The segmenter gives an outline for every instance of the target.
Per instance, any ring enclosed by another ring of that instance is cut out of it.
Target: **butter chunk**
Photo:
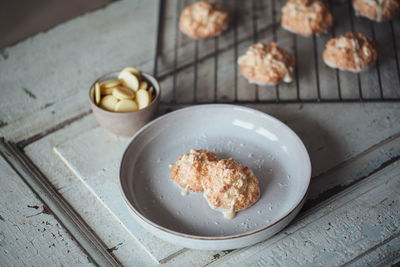
[[[127,71],[125,72],[129,72],[136,76],[140,81],[141,77],[141,72],[137,69],[134,67],[129,66],[129,67],[124,68],[122,71],[122,72]]]
[[[100,106],[102,108],[109,111],[114,111],[115,109],[115,107],[119,100],[112,95],[107,95],[101,99]]]
[[[103,88],[112,88],[117,86],[121,84],[121,81],[120,80],[116,78],[111,78],[113,79],[109,79],[104,81],[100,83],[100,86]]]
[[[136,105],[135,101],[128,99],[123,99],[116,104],[115,108],[115,112],[130,112],[138,110],[137,103]]]
[[[151,97],[148,91],[141,89],[142,90],[138,90],[136,94],[136,99],[139,109],[142,109],[146,107],[150,104],[151,100]]]
[[[147,90],[148,84],[146,81],[142,81],[140,84],[139,89],[140,91],[142,89]]]
[[[113,91],[113,90],[115,87],[108,88],[102,87],[101,88],[101,94],[104,95],[111,95]]]
[[[139,80],[135,75],[130,72],[126,71],[121,71],[118,77],[121,81],[123,85],[135,91],[136,92],[139,88]]]
[[[123,87],[115,87],[112,92],[112,95],[118,99],[120,100],[127,99],[133,99],[135,95],[135,93],[131,90],[127,88]]]
[[[101,98],[101,92],[99,83],[96,83],[95,86],[95,90],[94,92],[95,102],[97,106],[100,102]]]

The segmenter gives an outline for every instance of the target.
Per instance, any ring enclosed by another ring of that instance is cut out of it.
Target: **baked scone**
[[[266,45],[262,43],[258,43],[251,45],[245,54],[238,58],[238,62],[242,75],[251,83],[262,85],[274,85],[282,81],[289,83],[293,81],[293,73],[295,65],[295,60],[294,56],[284,49],[279,47],[275,42]]]
[[[209,166],[208,174],[203,181],[204,192],[204,196],[212,208],[221,211],[223,211],[225,216],[233,217],[235,212],[248,208],[257,201],[260,195],[259,182],[251,170],[247,167],[240,164],[232,158],[229,158],[210,163]]]
[[[197,39],[202,38],[207,38],[219,35],[227,28],[228,24],[228,16],[227,12],[223,11],[219,5],[215,3],[201,1],[193,4],[184,8],[182,12],[180,17],[179,26],[182,32],[193,38]]]
[[[357,73],[367,69],[376,62],[378,53],[377,52],[377,45],[373,40],[362,35],[364,34],[349,32],[337,38],[333,38],[327,42],[326,47],[323,53],[323,59],[326,65],[333,68],[337,68],[341,70],[349,71]]]
[[[199,150],[191,149],[190,152],[179,156],[178,161],[171,166],[171,179],[177,182],[180,187],[186,191],[192,191],[196,192],[203,191],[202,180],[207,173],[208,169],[208,164],[213,161],[218,161],[219,159],[217,155],[207,150]]]
[[[353,6],[356,12],[356,15],[365,17],[378,22],[385,20],[389,20],[399,13],[400,9],[400,4],[398,0],[353,0]]]
[[[305,36],[309,36],[326,32],[333,24],[333,18],[330,10],[325,4],[318,0],[289,0],[286,5],[282,7],[282,13],[281,24],[283,28],[291,32],[299,34]]]

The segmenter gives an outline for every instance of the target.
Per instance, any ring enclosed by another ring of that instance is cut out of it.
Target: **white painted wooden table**
[[[254,246],[232,251],[196,251],[175,246],[159,240],[136,224],[121,197],[117,184],[119,160],[128,139],[116,137],[99,126],[92,115],[87,98],[88,86],[100,75],[132,64],[148,72],[152,71],[157,31],[158,1],[131,1],[115,2],[101,9],[86,14],[3,50],[0,59],[0,83],[2,96],[0,100],[0,135],[4,138],[0,143],[0,265],[104,265],[151,266],[161,264],[169,266],[237,265],[241,266],[266,265],[296,266],[301,265],[388,265],[400,262],[400,104],[395,102],[367,103],[314,103],[268,104],[261,101],[275,98],[275,89],[249,87],[239,75],[237,98],[247,105],[276,117],[291,127],[303,139],[312,160],[313,174],[307,202],[298,217],[284,230],[272,238]],[[192,90],[193,69],[183,69],[176,78],[179,85],[174,92],[172,76],[167,75],[173,65],[176,13],[176,1],[166,1],[161,53],[158,63],[158,71],[162,77],[163,101],[159,114],[189,105],[195,93],[198,101],[211,101],[214,97],[213,84],[206,84],[215,75],[206,71],[215,68],[213,58],[198,67],[200,78],[196,93]],[[233,100],[234,49],[229,49],[230,38],[234,38],[234,32],[230,31],[219,42],[219,48],[229,47],[218,57],[218,89],[216,96],[219,101]],[[396,61],[383,59],[379,66],[384,75],[379,78],[387,96],[395,96],[400,94]],[[331,80],[336,78],[336,72],[325,67],[317,60],[317,68],[325,78],[317,82],[322,97],[336,97]],[[314,97],[315,77],[306,72],[305,66],[298,66],[299,88],[312,88],[300,91],[303,98]],[[380,92],[375,90],[378,80],[375,69],[359,77],[364,90],[373,97]],[[356,76],[340,72],[339,77],[343,97],[355,95]],[[179,35],[182,51],[176,65],[184,65],[193,58],[193,44]],[[279,87],[280,97],[290,99],[296,94],[295,84]],[[276,33],[280,42],[289,49],[293,36],[278,29]],[[400,54],[400,25],[398,17],[393,23],[397,47],[393,48]],[[215,44],[213,40],[199,43],[199,57]],[[299,47],[306,47],[311,39],[298,38]],[[238,32],[240,39],[243,30],[252,26],[243,22]],[[315,40],[321,50],[327,37]],[[379,26],[375,26],[377,38],[384,38]],[[274,37],[267,32],[261,39],[268,41]],[[239,54],[251,40],[240,43]],[[363,24],[356,20],[353,26],[362,30]],[[178,104],[169,103],[175,94]],[[257,25],[262,27],[268,24],[268,19]],[[261,103],[255,103],[257,95]]]

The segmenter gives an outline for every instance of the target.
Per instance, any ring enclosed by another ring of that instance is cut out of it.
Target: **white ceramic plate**
[[[308,154],[302,142],[294,132],[280,121],[264,113],[241,106],[217,104],[194,106],[178,110],[165,115],[146,125],[132,138],[123,155],[120,167],[120,182],[122,193],[134,217],[142,226],[155,235],[169,242],[194,249],[232,249],[246,246],[262,241],[276,233],[289,223],[299,211],[304,201],[311,174],[311,166]],[[224,219],[222,213],[211,210],[201,193],[191,193],[187,196],[182,196],[180,188],[170,178],[170,164],[175,162],[180,154],[188,153],[192,149],[207,149],[216,153],[221,158],[233,157],[241,163],[252,169],[260,182],[260,199],[251,207],[238,213],[233,220]]]

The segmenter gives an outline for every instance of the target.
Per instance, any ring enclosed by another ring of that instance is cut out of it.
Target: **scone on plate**
[[[327,42],[326,47],[323,53],[323,59],[326,65],[333,68],[337,68],[341,70],[349,71],[357,73],[366,70],[376,62],[378,53],[377,52],[377,45],[373,40],[360,33],[349,32],[337,38],[333,38]]]
[[[208,164],[213,161],[218,161],[219,157],[215,154],[207,150],[199,150],[191,149],[190,152],[179,156],[178,161],[171,166],[171,179],[175,181],[184,191],[182,192],[192,191],[196,192],[203,191],[202,180],[207,173],[208,169]]]
[[[184,8],[182,12],[180,17],[179,26],[182,32],[193,38],[198,39],[203,38],[207,38],[219,35],[227,28],[228,24],[228,16],[227,12],[223,11],[219,5],[215,3],[201,1],[193,4]]]
[[[275,42],[266,45],[262,43],[258,43],[251,45],[245,54],[238,58],[238,62],[242,75],[251,83],[261,85],[274,85],[282,81],[287,82],[292,82],[295,64],[295,60],[294,56],[284,49],[279,47]]]
[[[333,18],[330,10],[325,4],[318,0],[289,0],[286,5],[282,7],[282,15],[281,24],[283,28],[291,32],[305,36],[310,36],[326,32],[333,24]]]
[[[353,6],[356,12],[356,15],[365,17],[378,22],[391,19],[400,12],[400,4],[398,0],[353,0]]]
[[[247,208],[255,203],[258,199],[260,195],[259,182],[251,170],[247,167],[239,163],[232,158],[229,158],[210,163],[209,166],[208,174],[203,181],[204,192],[204,196],[207,200],[211,208],[224,212],[225,217],[233,218],[236,212]]]

